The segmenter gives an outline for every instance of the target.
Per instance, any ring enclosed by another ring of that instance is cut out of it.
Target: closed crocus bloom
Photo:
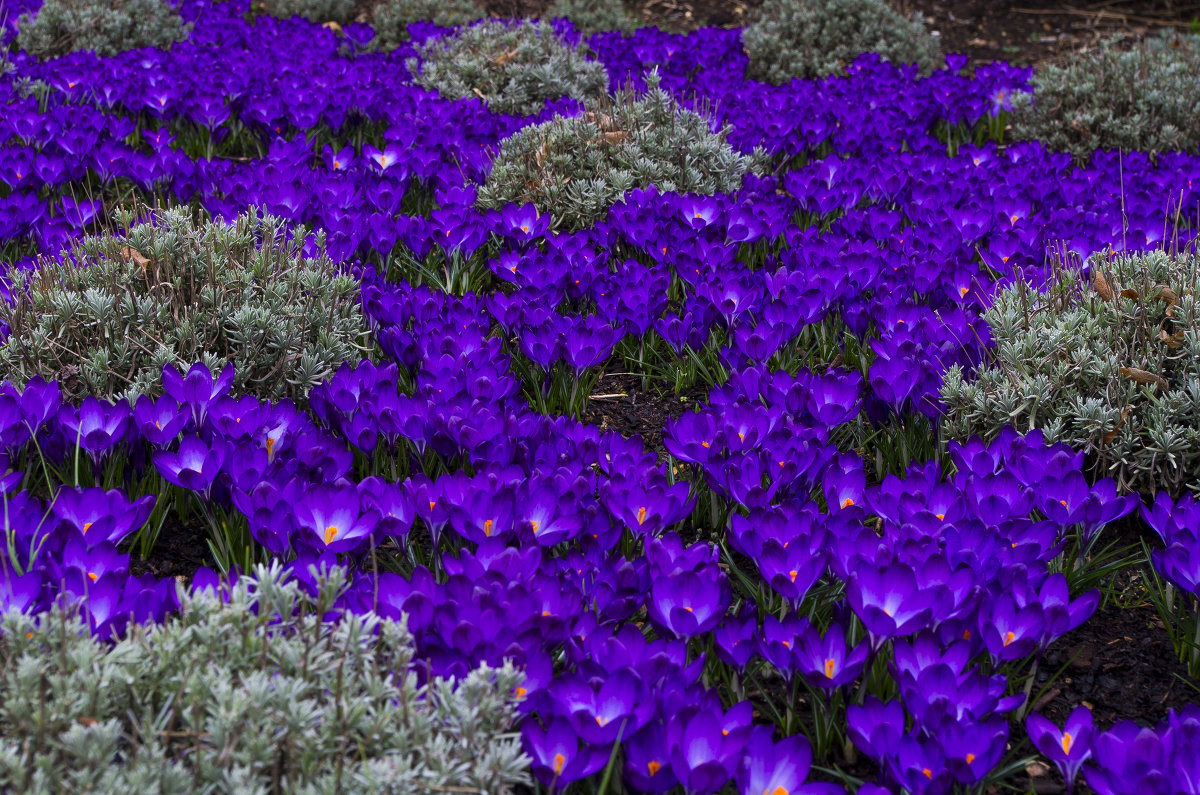
[[[1073,792],[1075,781],[1081,767],[1092,755],[1093,720],[1090,708],[1082,704],[1074,709],[1061,730],[1045,717],[1036,713],[1030,713],[1026,719],[1026,729],[1030,739],[1038,750],[1058,767],[1064,778],[1068,795]]]

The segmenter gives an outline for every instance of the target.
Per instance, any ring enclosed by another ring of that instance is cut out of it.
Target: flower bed
[[[1180,760],[1195,758],[1195,711],[1183,711],[1121,753],[1135,729],[1098,730],[1080,713],[1063,730],[1037,718],[1035,683],[1047,647],[1092,616],[1121,565],[1145,564],[1170,634],[1194,675],[1199,517],[1189,496],[1139,503],[1105,479],[1085,479],[1085,452],[1046,442],[1036,428],[1007,429],[990,442],[937,443],[942,375],[954,365],[969,374],[990,354],[984,309],[999,287],[1017,277],[1037,288],[1054,262],[1083,263],[1093,252],[1188,246],[1197,225],[1196,155],[1096,154],[1085,168],[1030,141],[1002,145],[1005,97],[1029,86],[1029,71],[950,58],[929,76],[864,55],[841,76],[777,86],[747,80],[738,31],[599,33],[588,41],[613,83],[644,91],[648,69],[680,104],[707,114],[737,152],[771,158],[773,174],[747,174],[736,191],[703,197],[634,189],[590,227],[559,232],[531,205],[482,211],[475,200],[501,142],[524,127],[583,107],[563,97],[529,118],[494,114],[479,98],[452,101],[417,86],[403,66],[439,28],[421,24],[392,52],[374,51],[364,25],[336,31],[295,18],[246,20],[247,4],[185,1],[178,8],[191,33],[170,49],[38,61],[20,52],[0,86],[0,255],[14,276],[127,213],[132,203],[182,205],[229,222],[248,209],[310,230],[296,249],[327,255],[356,279],[375,354],[322,375],[303,406],[231,389],[233,371],[167,360],[156,399],[71,401],[41,377],[0,388],[0,477],[6,547],[0,555],[0,611],[20,611],[24,628],[65,604],[105,643],[139,632],[138,623],[177,621],[181,588],[217,592],[218,573],[205,568],[184,584],[129,573],[171,527],[199,523],[207,529],[211,566],[223,574],[281,562],[298,589],[316,598],[319,570],[344,566],[348,584],[319,614],[333,623],[358,614],[406,621],[417,681],[432,682],[515,665],[524,677],[512,691],[530,775],[544,790],[662,792],[982,792],[1011,782],[1040,754],[1100,792],[1134,792],[1188,775]],[[603,371],[631,372],[678,390],[705,388],[708,400],[663,428],[663,450],[580,421]],[[1109,549],[1107,525],[1144,516],[1167,548],[1132,558]],[[290,788],[293,767],[262,762],[245,780]],[[138,260],[175,255],[170,239]]]

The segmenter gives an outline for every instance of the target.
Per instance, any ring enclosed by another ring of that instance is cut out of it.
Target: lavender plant
[[[767,0],[743,32],[743,43],[749,59],[747,77],[780,85],[794,78],[813,79],[840,72],[863,52],[875,52],[887,61],[917,64],[924,73],[936,67],[941,58],[939,42],[926,31],[919,17],[907,20],[882,0]]]
[[[418,21],[429,21],[438,26],[449,27],[464,25],[483,18],[485,11],[473,0],[382,0],[372,9],[372,22],[376,35],[376,40],[382,49],[391,51],[409,39],[408,25]]]
[[[145,47],[166,47],[185,38],[192,28],[192,23],[184,24],[180,16],[172,6],[161,0],[45,0],[35,15],[23,14],[18,18],[17,47],[41,58],[55,57],[74,51],[92,51],[101,56],[109,56],[127,50]]]
[[[1200,66],[1200,36],[1167,31],[1131,45],[1119,36],[1102,41],[1099,48],[1082,53],[1072,53],[1061,65],[1053,64],[1033,75],[1034,91],[1014,94],[1011,121],[1014,139],[1038,139],[1047,149],[1069,152],[1077,159],[1085,163],[1097,149],[1132,149],[1155,152],[1194,149],[1200,142],[1200,121],[1195,112],[1200,96],[1195,75]]]
[[[607,31],[619,31],[623,33],[630,33],[639,25],[620,0],[557,0],[543,15],[547,18],[566,17],[580,31],[586,34]]]
[[[317,23],[331,22],[345,23],[352,20],[355,12],[354,0],[260,0],[259,7],[266,13],[285,20],[296,15]]]
[[[77,607],[59,606],[40,618],[9,610],[0,622],[0,791],[36,793],[72,791],[189,793],[200,791],[243,791],[429,793],[455,790],[502,794],[528,782],[527,761],[511,728],[516,716],[513,694],[524,677],[511,666],[477,668],[458,681],[436,677],[422,687],[409,669],[414,641],[404,624],[375,614],[344,612],[335,622],[324,619],[347,587],[347,572],[337,568],[318,576],[317,594],[312,598],[274,562],[215,592],[182,593],[179,615],[160,624],[131,624],[126,637],[113,645],[92,637]]]
[[[577,117],[557,117],[538,125],[529,126],[503,141],[486,182],[478,191],[477,206],[496,209],[510,203],[532,203],[541,212],[551,214],[553,228],[580,229],[593,225],[629,190],[656,185],[661,192],[712,194],[737,190],[746,171],[763,169],[765,158],[757,149],[753,156],[740,155],[725,140],[727,128],[714,132],[707,117],[683,108],[661,87],[656,69],[646,77],[647,92],[637,99],[630,88],[590,104],[588,111]]]
[[[549,23],[524,21],[514,24],[492,19],[463,29],[450,38],[433,40],[418,48],[419,58],[408,59],[407,65],[418,84],[452,99],[479,98],[494,112],[528,115],[542,111],[547,100],[571,97],[581,100],[601,95],[608,86],[607,72],[601,63],[586,58],[586,48],[569,46],[557,36]]]
[[[1200,305],[1194,292],[1200,259],[1195,252],[1175,256],[1156,251],[1131,255],[1093,255],[1089,273],[1077,266],[1056,268],[1048,289],[1041,293],[1022,281],[999,292],[985,315],[995,342],[993,361],[970,377],[954,366],[946,373],[940,395],[947,409],[942,421],[943,438],[964,441],[975,434],[991,440],[1008,424],[1023,432],[1039,427],[1047,441],[1062,441],[1093,456],[1095,474],[1114,478],[1121,492],[1200,490],[1200,328]]]
[[[43,260],[38,271],[13,273],[12,302],[0,302],[0,322],[8,324],[10,335],[0,351],[0,375],[19,385],[38,375],[57,382],[69,400],[91,395],[111,399],[161,394],[162,366],[171,363],[184,370],[201,360],[215,373],[230,361],[237,369],[232,392],[270,399],[289,397],[298,402],[343,362],[359,360],[370,354],[370,333],[359,304],[357,282],[339,271],[325,253],[323,233],[315,233],[313,257],[302,254],[308,231],[301,226],[289,230],[280,219],[243,214],[231,225],[193,217],[188,207],[155,211],[148,221],[134,224],[134,213],[122,213],[123,232],[82,238],[60,260]]]

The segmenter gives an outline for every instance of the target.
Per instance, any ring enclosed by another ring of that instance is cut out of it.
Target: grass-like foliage
[[[968,382],[958,367],[949,369],[940,393],[948,408],[943,420],[943,437],[964,441],[974,434],[991,440],[1008,424],[1023,432],[1039,427],[1047,441],[1062,441],[1089,454],[1097,476],[1112,476],[1123,491],[1200,490],[1200,306],[1195,295],[1200,259],[1195,253],[1173,256],[1157,251],[1133,256],[1093,257],[1089,275],[1074,266],[1058,270],[1049,289],[1041,293],[1020,282],[1000,292],[985,315],[995,342],[994,361]]]
[[[557,117],[539,125],[526,127],[503,142],[486,183],[478,191],[478,205],[496,209],[510,202],[534,204],[540,212],[550,213],[554,228],[577,229],[588,227],[605,216],[610,206],[630,190],[655,185],[660,191],[703,194],[735,191],[757,159],[736,153],[725,140],[726,129],[714,132],[706,116],[682,108],[660,85],[657,71],[647,76],[647,92],[638,99],[630,89],[592,105],[578,117]]]
[[[1047,149],[1069,152],[1083,163],[1098,149],[1134,149],[1150,152],[1194,150],[1200,142],[1200,116],[1195,112],[1200,100],[1200,84],[1195,78],[1200,69],[1200,36],[1165,31],[1129,47],[1119,36],[1103,41],[1100,47],[1085,53],[1072,53],[1062,65],[1051,65],[1034,74],[1034,93],[1023,92],[1013,96],[1012,135],[1019,139],[1038,139]]]
[[[192,26],[184,23],[173,7],[162,0],[45,0],[35,15],[23,14],[18,19],[17,47],[39,57],[45,58],[58,56],[75,51],[93,51],[100,56],[109,56],[127,50],[145,47],[166,47],[185,38]]]
[[[372,9],[372,23],[378,44],[383,50],[392,50],[409,39],[408,25],[418,21],[428,21],[443,27],[451,27],[468,24],[484,17],[484,10],[473,0],[382,0]]]
[[[508,734],[515,717],[513,693],[523,677],[515,668],[477,669],[458,682],[437,678],[423,687],[409,668],[413,639],[402,623],[370,613],[323,620],[347,582],[339,568],[320,578],[316,598],[309,597],[295,581],[285,581],[276,562],[226,587],[183,598],[180,614],[161,624],[131,625],[127,637],[112,645],[93,638],[78,610],[59,608],[36,618],[11,610],[0,623],[0,791],[29,793],[74,792],[333,792],[428,793],[454,790],[502,793],[527,780],[527,762],[515,736]]]
[[[199,360],[215,371],[231,360],[237,368],[232,392],[267,399],[291,398],[302,403],[309,389],[328,377],[344,362],[360,361],[371,349],[371,335],[361,310],[357,281],[340,272],[324,251],[324,233],[315,235],[313,257],[302,254],[307,230],[300,226],[289,230],[278,218],[243,214],[233,224],[194,218],[188,207],[156,211],[148,221],[134,224],[133,213],[122,214],[123,233],[89,236],[77,242],[58,261],[43,260],[40,270],[13,272],[13,303],[0,302],[0,322],[8,323],[11,335],[0,351],[0,374],[19,385],[36,376],[58,381],[64,395],[76,401],[89,394],[110,399],[161,394],[161,370],[168,362],[184,369]]]
[[[408,67],[419,84],[452,99],[479,97],[494,112],[527,115],[542,111],[547,100],[571,97],[581,100],[601,95],[607,89],[608,75],[602,63],[586,58],[586,48],[570,46],[558,37],[549,23],[524,20],[517,23],[490,20],[463,29],[453,36],[430,41],[418,49],[420,59],[409,59]]]
[[[794,78],[813,79],[840,72],[864,52],[877,52],[884,60],[900,63],[916,63],[924,73],[938,66],[941,57],[939,43],[925,29],[919,18],[906,19],[883,0],[766,0],[752,22],[743,30],[743,43],[749,58],[747,77],[780,85]]]
[[[260,0],[260,9],[266,13],[282,19],[288,19],[294,16],[299,16],[316,23],[334,22],[345,23],[352,20],[355,10],[354,0]]]
[[[632,32],[639,25],[620,0],[557,0],[543,15],[547,18],[555,18],[564,17],[570,20],[577,29],[585,34],[608,31]]]

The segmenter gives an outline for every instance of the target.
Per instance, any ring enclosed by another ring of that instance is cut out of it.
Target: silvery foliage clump
[[[647,91],[639,99],[627,88],[614,97],[590,103],[587,111],[578,117],[557,117],[538,125],[527,126],[503,141],[486,183],[478,189],[477,204],[483,208],[498,208],[510,203],[531,203],[552,217],[552,228],[578,230],[592,225],[630,190],[655,185],[661,191],[712,195],[737,190],[747,170],[760,171],[768,166],[766,155],[757,149],[751,157],[737,153],[725,140],[727,129],[713,131],[706,116],[683,108],[661,87],[657,70],[646,76]]]
[[[492,111],[517,115],[529,115],[542,111],[547,101],[569,96],[581,100],[600,95],[607,89],[608,77],[603,64],[586,58],[586,47],[571,47],[561,39],[547,22],[489,20],[465,28],[446,38],[432,40],[417,48],[420,59],[410,58],[406,64],[419,85],[452,99],[480,98]]]
[[[617,31],[630,34],[639,25],[620,0],[558,0],[545,12],[544,17],[549,19],[558,18],[568,18],[576,29],[587,35],[598,32]]]
[[[354,0],[261,0],[261,7],[264,12],[278,18],[289,19],[296,15],[317,23],[335,22],[342,24],[352,21],[355,10]]]
[[[919,15],[907,20],[882,0],[765,0],[751,24],[743,29],[743,44],[749,58],[746,77],[779,85],[794,78],[813,79],[840,72],[861,54],[871,52],[890,62],[918,65],[925,74],[941,63],[940,46],[937,39],[926,31]]]
[[[1195,252],[1174,256],[1158,251],[1135,255],[1092,255],[1089,274],[1077,266],[1057,269],[1049,289],[1040,293],[1021,281],[999,292],[985,316],[995,343],[991,362],[969,378],[956,366],[946,373],[940,395],[946,405],[941,438],[965,441],[974,434],[990,441],[1008,424],[1022,433],[1039,427],[1047,441],[1061,441],[1086,452],[1097,477],[1111,476],[1123,492],[1166,490],[1178,496],[1184,487],[1200,492],[1200,306],[1196,294],[1200,260]]]
[[[163,0],[44,0],[36,15],[22,14],[18,19],[17,48],[41,58],[60,56],[75,51],[93,51],[99,56],[110,56],[123,51],[145,47],[167,47],[185,38],[192,28],[191,22],[185,25],[174,7]]]
[[[1037,139],[1048,149],[1068,152],[1085,164],[1096,149],[1120,149],[1152,152],[1194,150],[1200,142],[1200,82],[1195,78],[1200,69],[1200,36],[1165,31],[1132,46],[1120,36],[1102,41],[1098,49],[1069,55],[1063,63],[1038,70],[1033,77],[1034,92],[1020,92],[1013,97],[1012,134],[1017,139]]]
[[[317,594],[311,597],[275,563],[220,589],[222,593],[181,594],[181,611],[161,624],[131,624],[125,638],[111,644],[94,639],[75,607],[60,606],[36,617],[11,610],[0,619],[0,792],[57,793],[332,792],[427,793],[454,791],[505,793],[528,783],[528,762],[512,729],[516,716],[514,693],[524,676],[507,662],[503,668],[480,667],[459,681],[436,678],[422,687],[411,670],[412,637],[403,624],[369,612],[328,619],[339,594],[346,590],[346,571],[335,568],[319,574]]]
[[[442,27],[453,27],[467,24],[485,17],[484,10],[473,0],[381,0],[372,10],[372,23],[376,36],[375,40],[382,49],[390,51],[409,40],[408,25],[418,21],[428,21]]]
[[[9,325],[10,335],[0,350],[0,375],[20,386],[35,376],[58,381],[66,399],[77,401],[90,394],[110,400],[160,395],[162,367],[169,362],[182,371],[201,360],[215,373],[228,362],[235,364],[233,395],[252,394],[261,399],[291,398],[301,404],[309,389],[330,376],[345,360],[353,364],[371,353],[371,334],[362,311],[357,281],[337,268],[325,252],[323,232],[315,233],[312,257],[302,253],[307,231],[302,225],[289,229],[281,219],[244,213],[231,224],[194,218],[188,207],[155,210],[148,221],[135,224],[133,211],[119,213],[123,232],[82,238],[57,260],[43,259],[36,271],[11,271],[13,303],[0,302],[0,321]]]

